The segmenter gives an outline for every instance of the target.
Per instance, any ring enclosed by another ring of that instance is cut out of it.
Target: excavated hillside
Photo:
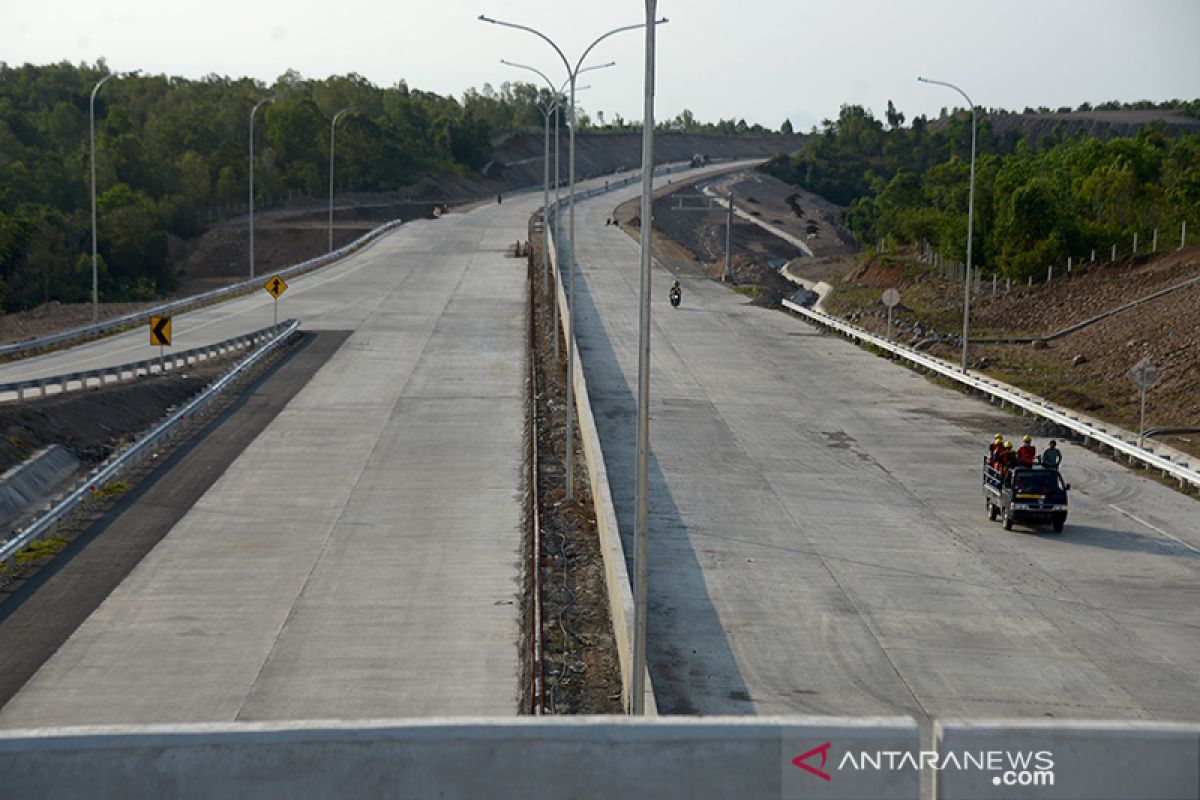
[[[1200,245],[1109,263],[1076,264],[1069,275],[1059,274],[1049,283],[1015,286],[1007,293],[1000,282],[994,296],[989,281],[972,301],[970,357],[972,364],[991,376],[1128,429],[1138,429],[1140,395],[1125,373],[1146,357],[1163,372],[1147,396],[1147,428],[1200,428]],[[803,230],[815,257],[799,254],[795,246],[742,218],[734,221],[734,263],[737,289],[768,305],[794,285],[782,281],[778,266],[790,258],[788,272],[834,285],[826,309],[882,335],[887,330],[887,310],[882,301],[882,290],[897,287],[902,297],[892,316],[896,337],[951,360],[960,359],[957,338],[962,331],[962,283],[947,280],[909,251],[864,258],[835,227],[836,207],[749,172],[708,181],[718,191],[734,190],[737,205],[793,236]],[[673,269],[700,268],[712,279],[721,279],[724,256],[724,212],[674,212],[676,206],[693,202],[700,193],[696,186],[678,183],[662,188],[655,201],[656,254]],[[1196,282],[1060,337],[1045,339],[1056,332],[1152,294],[1190,281]],[[1157,436],[1157,440],[1200,457],[1200,432]],[[623,224],[636,236],[637,206],[630,202],[617,210]],[[1012,343],[984,343],[988,339],[1025,340]]]

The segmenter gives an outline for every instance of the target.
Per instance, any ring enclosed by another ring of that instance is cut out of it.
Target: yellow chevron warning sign
[[[151,316],[149,325],[150,333],[150,344],[154,346],[171,346],[171,317],[163,317]]]

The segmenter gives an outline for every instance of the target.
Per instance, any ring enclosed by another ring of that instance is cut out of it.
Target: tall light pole
[[[947,87],[956,91],[966,100],[971,110],[972,121],[971,134],[971,150],[967,253],[965,271],[961,369],[963,373],[968,373],[968,346],[970,297],[972,282],[973,201],[975,177],[976,136],[976,107],[964,91],[951,83],[918,77],[917,81]]]
[[[253,106],[249,122],[249,194],[248,198],[249,204],[249,278],[253,279],[255,275],[254,218],[254,121],[257,110],[264,105],[275,101],[275,97],[268,97],[260,101]]]
[[[335,128],[338,121],[344,114],[357,110],[358,107],[353,106],[344,108],[336,112],[331,121],[329,172],[329,199],[328,222],[328,240],[329,252],[333,252],[333,210],[334,188],[334,160]]]
[[[641,253],[637,422],[636,443],[637,458],[635,488],[634,549],[634,632],[632,650],[630,713],[637,716],[645,713],[646,634],[648,597],[648,518],[649,382],[650,363],[652,200],[654,161],[654,121],[656,0],[645,0],[646,20],[645,29],[645,58],[640,245]]]
[[[98,320],[98,254],[96,180],[95,114],[95,100],[98,92],[102,85],[111,79],[121,75],[134,76],[141,74],[141,69],[125,73],[110,73],[99,80],[95,85],[91,93],[89,111],[90,143],[91,210],[92,242],[92,320],[94,325]]]
[[[569,315],[567,338],[568,355],[566,368],[567,376],[566,478],[565,495],[567,500],[574,499],[574,392],[573,388],[575,307],[574,301],[575,247],[575,141],[576,132],[575,105],[576,81],[585,59],[599,43],[615,34],[644,27],[645,23],[623,26],[606,32],[587,46],[573,67],[559,46],[544,34],[530,27],[498,20],[481,15],[479,19],[484,22],[525,31],[537,36],[550,45],[561,59],[568,75],[570,86],[569,188],[569,248],[567,262],[567,307]],[[653,22],[659,24],[668,21],[664,19]]]
[[[502,64],[535,73],[543,79],[552,95],[546,104],[534,104],[544,117],[544,156],[542,261],[543,267],[543,292],[548,293],[548,263],[547,240],[545,225],[548,219],[549,201],[549,187],[550,117],[556,113],[561,103],[561,96],[566,83],[556,89],[552,81],[541,71],[533,67],[501,59]],[[605,68],[615,66],[615,62],[583,68],[580,72]],[[589,87],[578,87],[576,91],[582,91]]]

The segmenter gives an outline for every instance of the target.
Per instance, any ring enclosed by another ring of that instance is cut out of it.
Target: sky
[[[861,104],[882,117],[889,99],[909,118],[966,103],[950,89],[917,83],[917,75],[958,84],[978,106],[1008,108],[1077,106],[1082,102],[1194,99],[1200,96],[1200,0],[741,0],[658,0],[658,15],[670,20],[657,28],[656,119],[668,120],[687,108],[702,122],[734,117],[776,129],[787,117],[799,131],[836,116],[843,103]],[[290,68],[311,79],[354,72],[383,87],[405,79],[410,87],[460,97],[467,88],[538,78],[499,63],[501,58],[534,66],[559,81],[567,71],[550,46],[531,34],[479,22],[480,14],[537,28],[557,43],[574,63],[592,41],[612,28],[645,22],[646,4],[637,0],[444,0],[432,2],[357,0],[313,2],[306,0],[177,0],[0,0],[0,60],[10,65],[106,60],[111,69],[196,78],[211,74],[254,77],[268,83]],[[591,88],[577,98],[587,113],[641,119],[644,43],[642,30],[612,35],[595,48],[587,63],[617,62],[615,67],[580,77]]]

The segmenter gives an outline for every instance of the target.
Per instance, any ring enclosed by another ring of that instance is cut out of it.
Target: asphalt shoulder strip
[[[239,398],[168,458],[57,557],[0,605],[0,707],[6,704],[203,495],[254,438],[260,434],[349,336],[348,332],[326,331],[303,334],[305,340],[243,390]]]

